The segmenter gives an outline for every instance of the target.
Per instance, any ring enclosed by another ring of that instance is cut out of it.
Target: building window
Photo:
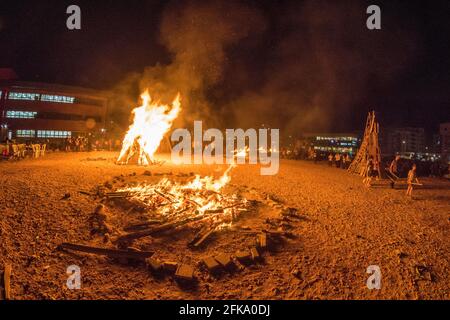
[[[71,131],[63,131],[45,130],[38,130],[37,133],[37,137],[40,138],[64,138],[71,137]]]
[[[40,94],[34,93],[13,92],[9,92],[8,95],[8,99],[13,100],[28,100],[32,101],[39,100]]]
[[[35,136],[35,130],[17,130],[16,133],[16,137],[27,138],[34,138]]]
[[[27,111],[15,111],[10,110],[6,111],[6,118],[10,118],[27,119],[32,119],[36,117],[37,112]]]
[[[74,103],[75,99],[75,97],[64,96],[56,95],[43,94],[41,97],[41,101],[53,102],[58,103]]]

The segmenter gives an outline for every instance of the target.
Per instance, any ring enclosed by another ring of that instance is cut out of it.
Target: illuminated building
[[[13,80],[0,80],[0,139],[31,139],[35,138],[52,139],[59,139],[73,136],[84,135],[89,132],[98,132],[105,128],[108,97],[107,93],[90,89],[52,84],[21,82]]]
[[[319,134],[307,134],[303,135],[304,139],[308,140],[310,145],[317,151],[324,154],[333,153],[338,153],[349,154],[353,156],[355,155],[359,146],[360,140],[359,136],[357,134],[349,133],[323,133]]]

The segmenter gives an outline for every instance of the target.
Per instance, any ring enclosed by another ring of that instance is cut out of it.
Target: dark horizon
[[[381,1],[377,3],[382,9],[382,30],[370,31],[365,28],[367,1],[349,1],[344,4],[324,1],[243,1],[227,4],[217,1],[206,4],[194,1],[188,2],[140,1],[125,2],[91,1],[3,1],[0,5],[0,39],[2,46],[0,53],[0,67],[11,67],[18,73],[20,80],[56,83],[102,89],[127,88],[128,99],[138,98],[128,89],[134,86],[151,85],[159,81],[163,82],[163,95],[178,85],[187,97],[188,111],[195,115],[214,118],[220,124],[234,123],[244,126],[255,126],[262,122],[291,131],[353,131],[362,129],[368,110],[377,110],[381,126],[424,127],[428,134],[436,132],[440,123],[449,121],[450,87],[450,53],[448,39],[450,32],[450,2]],[[65,8],[71,4],[80,5],[82,13],[82,30],[67,31]],[[199,25],[218,20],[218,26],[209,31]],[[132,106],[127,103],[118,114],[123,118]],[[185,67],[191,65],[197,68],[195,73]],[[131,78],[132,84],[123,84]]]

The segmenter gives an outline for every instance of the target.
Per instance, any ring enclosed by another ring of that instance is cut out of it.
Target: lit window
[[[29,100],[34,101],[39,99],[40,95],[41,94],[33,93],[14,92],[9,92],[8,97],[8,99],[13,100]]]
[[[35,130],[17,130],[16,132],[16,136],[19,137],[34,138],[35,136]]]
[[[41,97],[41,101],[53,102],[58,103],[74,103],[75,98],[74,97],[55,95],[43,94]]]
[[[38,130],[37,135],[38,138],[64,138],[71,137],[71,131],[63,131],[45,130]]]
[[[11,118],[28,119],[32,119],[36,117],[37,112],[27,111],[13,111],[10,110],[6,111],[6,118]]]

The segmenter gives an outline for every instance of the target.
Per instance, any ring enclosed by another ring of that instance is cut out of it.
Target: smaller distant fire
[[[166,133],[170,130],[173,122],[177,117],[181,109],[180,98],[178,94],[172,103],[172,106],[160,104],[152,100],[148,90],[140,95],[143,102],[141,106],[135,108],[132,112],[134,116],[133,122],[125,136],[120,154],[117,160],[118,164],[128,164],[132,159],[137,158],[137,165],[148,165],[153,163],[154,159],[154,154],[157,150]]]

